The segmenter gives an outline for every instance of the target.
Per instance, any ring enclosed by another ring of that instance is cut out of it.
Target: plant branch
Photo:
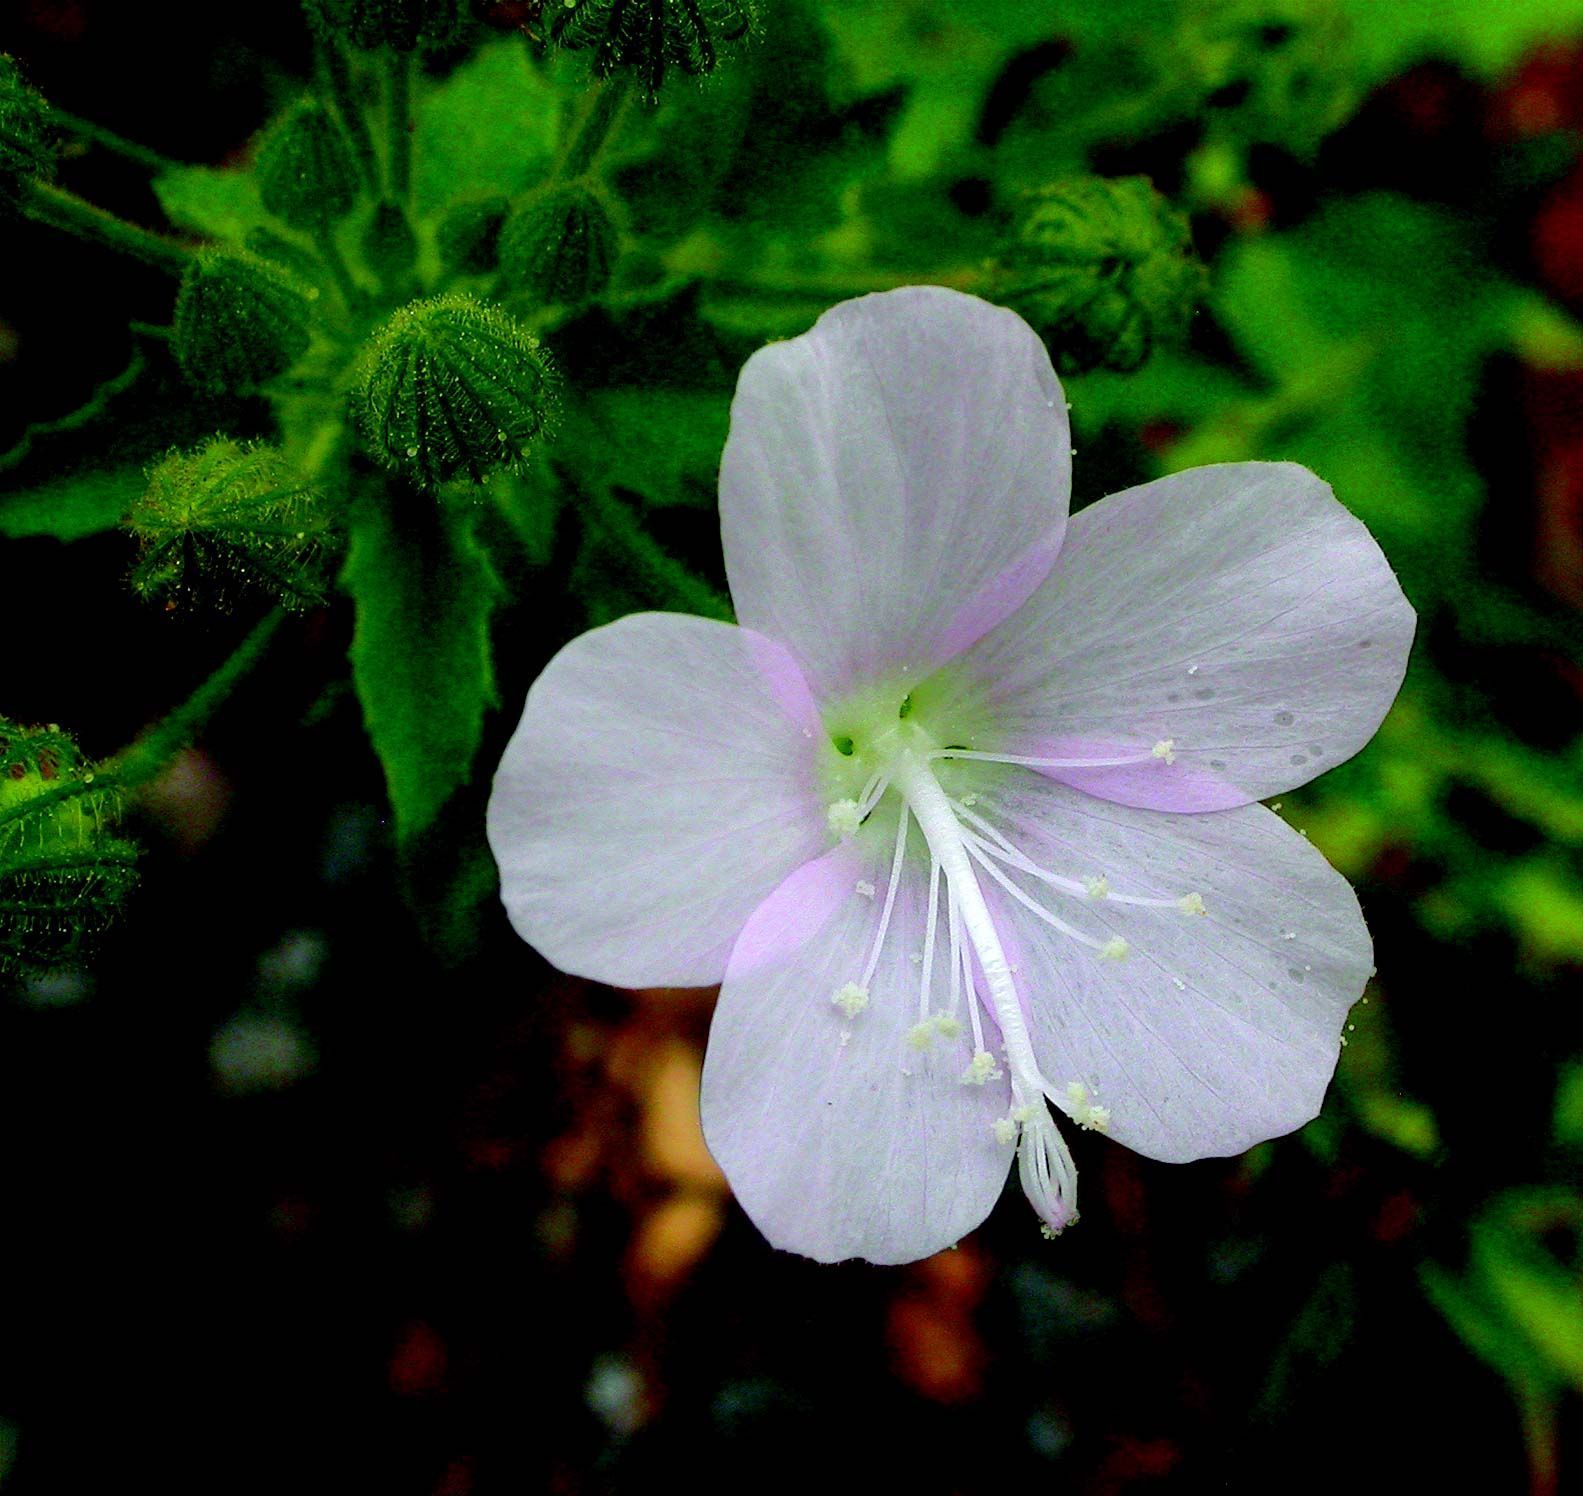
[[[166,156],[91,121],[67,112],[52,104],[50,114],[51,121],[85,142],[105,149],[151,171],[162,172],[182,169],[188,164]]]
[[[34,180],[29,185],[22,202],[22,212],[31,219],[97,244],[125,253],[173,275],[181,276],[193,253],[187,246],[134,224],[56,185]]]
[[[412,112],[412,57],[410,53],[390,52],[387,61],[387,86],[388,174],[391,196],[399,203],[405,204],[409,199],[411,190],[413,117]]]

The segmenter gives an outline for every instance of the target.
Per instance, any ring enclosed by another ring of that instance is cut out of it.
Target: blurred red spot
[[[1373,1224],[1373,1235],[1376,1240],[1386,1244],[1398,1242],[1412,1233],[1419,1222],[1420,1214],[1418,1203],[1410,1192],[1402,1190],[1388,1197],[1380,1206]]]
[[[469,1457],[463,1457],[450,1462],[434,1490],[433,1496],[469,1496],[475,1488],[473,1469],[473,1460]]]
[[[401,1332],[389,1363],[388,1378],[391,1391],[401,1397],[416,1397],[436,1393],[443,1385],[447,1367],[447,1354],[444,1342],[436,1330],[424,1321],[414,1321],[405,1326]]]

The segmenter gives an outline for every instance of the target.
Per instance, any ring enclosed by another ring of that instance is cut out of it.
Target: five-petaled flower
[[[823,1260],[910,1261],[949,1245],[987,1216],[1015,1157],[1027,1196],[1051,1233],[1075,1220],[1075,1167],[1051,1109],[1159,1160],[1233,1154],[1314,1117],[1336,1063],[1344,1019],[1371,972],[1371,944],[1350,887],[1299,834],[1259,803],[1350,757],[1371,737],[1401,684],[1415,617],[1367,530],[1303,467],[1253,463],[1190,470],[1110,496],[1067,521],[1071,443],[1065,401],[1042,344],[1016,315],[943,288],[910,288],[837,305],[808,334],[756,352],[739,380],[720,477],[726,567],[740,627],[664,613],[633,616],[574,639],[538,678],[497,776],[488,821],[509,914],[520,934],[563,970],[626,987],[722,984],[702,1080],[704,1134],[742,1205],[772,1243]]]

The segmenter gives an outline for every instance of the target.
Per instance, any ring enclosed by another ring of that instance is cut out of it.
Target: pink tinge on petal
[[[804,675],[792,654],[782,643],[744,628],[742,635],[749,661],[762,680],[767,695],[781,707],[789,718],[811,736],[821,733],[823,729],[817,706]]]
[[[753,913],[733,948],[728,962],[727,979],[743,978],[784,964],[814,940],[841,904],[851,899],[855,885],[867,868],[866,862],[848,842],[809,862],[795,872]]]
[[[927,667],[933,669],[947,663],[968,649],[1021,607],[1047,577],[1059,553],[1062,532],[1055,530],[1049,538],[1029,547],[1019,558],[987,583],[958,610],[931,642]]]

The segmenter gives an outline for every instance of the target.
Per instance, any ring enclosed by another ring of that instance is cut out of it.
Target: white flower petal
[[[1064,399],[1042,343],[1016,314],[942,287],[913,287],[845,302],[826,313],[808,334],[759,350],[741,372],[721,472],[721,525],[732,596],[741,623],[788,643],[821,702],[905,667],[922,672],[956,655],[1014,611],[1045,576],[1060,546],[1070,491],[1070,435]]]
[[[829,846],[826,813],[815,784],[813,742],[823,734],[796,666],[782,646],[731,625],[677,615],[647,613],[581,635],[557,654],[531,689],[522,719],[497,772],[488,812],[488,837],[500,868],[503,900],[519,934],[562,970],[620,986],[707,985],[720,980],[732,945],[751,912],[788,873]]]
[[[1337,1060],[1344,1021],[1372,970],[1372,946],[1351,888],[1310,844],[1262,805],[1194,815],[1166,816],[1102,801],[1029,771],[1016,771],[978,802],[1023,853],[1049,872],[1104,875],[1110,890],[1102,899],[1064,896],[1025,876],[1013,880],[1093,941],[1124,941],[1122,959],[1106,960],[1049,927],[997,887],[988,885],[1020,984],[1038,1063],[1049,1079],[1081,1081],[1110,1112],[1109,1134],[1141,1153],[1170,1162],[1231,1154],[1299,1127],[1317,1114]],[[1124,902],[1139,896],[1163,901],[1154,909]]]
[[[1371,738],[1400,687],[1414,630],[1414,615],[1377,543],[1316,476],[1297,465],[1248,463],[1194,469],[1114,495],[1075,515],[1057,565],[1027,605],[949,670],[952,690],[983,703],[987,728],[971,747],[1028,756],[1085,757],[1170,746],[1170,757],[1107,770],[1051,770],[1061,779],[1122,803],[1172,810],[1220,809],[1283,792],[1350,758]]]
[[[827,1262],[859,1257],[881,1264],[913,1261],[949,1246],[982,1221],[998,1199],[1015,1151],[995,1138],[994,1123],[1009,1110],[1009,1083],[1002,1074],[980,1085],[962,1081],[974,1055],[968,1033],[940,1034],[921,1049],[907,1039],[917,1022],[928,876],[915,866],[905,872],[881,957],[859,1010],[848,989],[861,974],[882,914],[890,858],[848,843],[792,875],[756,912],[731,958],[709,1040],[701,1091],[705,1138],[744,1209],[772,1244]],[[942,948],[934,972],[936,994],[946,992],[946,956]]]

